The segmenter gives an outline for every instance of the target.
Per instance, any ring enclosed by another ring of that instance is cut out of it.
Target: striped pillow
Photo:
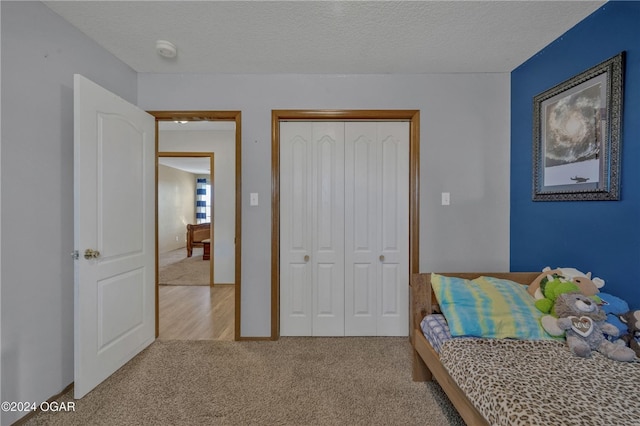
[[[447,277],[436,274],[431,274],[432,287],[442,311],[448,323],[452,336],[456,337],[467,336],[490,338],[511,338],[525,340],[543,340],[552,339],[541,326],[540,319],[543,315],[534,305],[534,300],[526,290],[526,286],[507,280],[490,277],[480,277],[473,280],[469,280],[453,277]]]

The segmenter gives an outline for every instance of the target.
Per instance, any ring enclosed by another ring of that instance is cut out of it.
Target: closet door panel
[[[398,335],[403,336],[408,334],[409,246],[409,167],[409,124],[405,122],[382,122],[378,125],[378,140],[380,144],[381,154],[379,163],[380,169],[380,220],[379,224],[381,269],[378,291],[378,310],[377,325],[378,335]]]
[[[314,272],[313,277],[313,336],[344,336],[344,171],[344,124],[332,122],[312,122],[313,144],[313,177],[312,192],[313,200],[312,235],[313,249],[311,257]]]
[[[353,264],[353,291],[350,292],[352,299],[350,303],[352,304],[352,316],[359,318],[367,318],[369,322],[374,318],[375,312],[375,287],[371,285],[371,281],[374,280],[375,269],[369,264],[361,263],[359,264]],[[353,322],[352,321],[347,329],[353,334]]]
[[[366,122],[354,122],[345,124],[345,220],[347,224],[345,231],[345,262],[346,266],[345,285],[345,335],[377,335],[376,324],[377,309],[376,305],[380,263],[378,249],[378,215],[380,199],[378,194],[380,185],[378,167],[380,153],[377,138],[376,123]]]
[[[311,128],[303,123],[284,122],[280,124],[280,174],[281,178],[280,197],[280,319],[280,335],[285,336],[311,336],[313,319],[312,298],[312,266],[309,260],[312,249],[312,199],[311,195],[312,181],[311,171],[313,150]]]
[[[287,272],[289,278],[290,284],[288,287],[287,298],[289,307],[288,314],[291,317],[297,317],[302,319],[306,323],[304,319],[309,317],[308,301],[310,294],[308,287],[305,283],[310,282],[309,269],[304,263],[291,263]],[[305,326],[302,330],[306,330]]]

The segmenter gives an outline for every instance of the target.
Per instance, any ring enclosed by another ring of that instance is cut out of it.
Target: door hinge
[[[79,252],[78,250],[74,250],[71,254],[71,256],[72,256],[74,260],[78,260],[79,258]]]

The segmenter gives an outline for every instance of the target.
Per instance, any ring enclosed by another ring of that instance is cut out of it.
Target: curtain
[[[196,183],[196,224],[205,223],[207,219],[206,215],[207,197],[207,178],[197,178]]]

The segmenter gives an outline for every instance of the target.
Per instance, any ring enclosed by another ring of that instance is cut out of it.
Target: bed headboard
[[[434,312],[439,312],[439,308],[431,287],[431,273],[419,273],[413,275],[411,281],[411,319],[412,323],[410,328],[411,338],[413,338],[413,331],[420,328],[420,323],[425,316]],[[437,272],[437,274],[446,276],[457,277],[470,280],[483,276],[489,276],[503,279],[507,279],[524,285],[528,285],[536,279],[542,272],[465,272],[457,273],[453,272],[445,273],[441,273]]]

